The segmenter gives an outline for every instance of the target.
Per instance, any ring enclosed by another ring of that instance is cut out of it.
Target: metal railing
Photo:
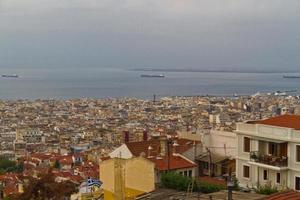
[[[288,157],[282,156],[268,155],[264,155],[260,152],[258,151],[251,151],[250,154],[250,160],[254,162],[265,164],[273,166],[282,167],[287,167],[288,163]]]

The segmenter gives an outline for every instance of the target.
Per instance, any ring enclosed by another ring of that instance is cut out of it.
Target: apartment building
[[[235,132],[237,136],[237,148],[238,146],[236,161],[237,178],[242,186],[254,187],[258,184],[262,185],[270,182],[272,185],[276,185],[281,188],[289,188],[300,192],[300,116],[296,115],[284,115],[259,121],[254,121],[243,123],[238,123],[237,128]]]

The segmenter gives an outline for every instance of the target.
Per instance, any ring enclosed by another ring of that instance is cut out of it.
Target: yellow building
[[[126,159],[118,158],[114,158],[104,161],[100,163],[100,179],[103,183],[102,188],[104,191],[104,200],[117,200],[132,199],[143,194],[153,191],[155,188],[154,181],[155,183],[155,178],[154,163],[142,157],[135,157],[137,158]]]

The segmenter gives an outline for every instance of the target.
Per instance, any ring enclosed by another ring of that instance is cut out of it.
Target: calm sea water
[[[45,99],[52,98],[61,99],[80,98],[87,97],[96,98],[119,97],[134,97],[146,99],[151,98],[155,93],[158,97],[167,96],[175,96],[204,95],[208,94],[213,95],[252,94],[258,92],[269,92],[300,89],[300,79],[282,79],[282,73],[232,73],[188,72],[165,72],[165,78],[141,78],[140,75],[145,72],[132,71],[121,69],[102,68],[100,69],[27,69],[1,69],[1,74],[19,74],[20,78],[4,78],[0,77],[0,99],[36,99],[40,98]]]

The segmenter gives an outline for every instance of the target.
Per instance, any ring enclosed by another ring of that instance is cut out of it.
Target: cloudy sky
[[[295,70],[300,69],[300,0],[294,0],[0,0],[0,67],[104,67],[136,68],[219,69],[225,70],[234,69],[246,70],[253,69],[276,70]]]

